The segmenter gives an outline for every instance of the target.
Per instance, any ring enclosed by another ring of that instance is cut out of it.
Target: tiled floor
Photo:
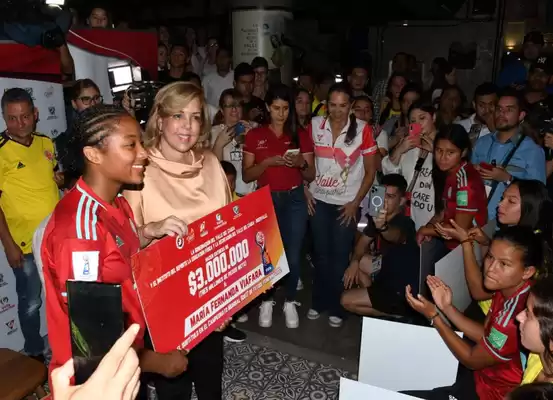
[[[276,302],[273,313],[273,322],[271,328],[261,328],[258,324],[259,311],[258,307],[259,303],[255,301],[247,308],[249,321],[243,324],[237,324],[237,328],[242,329],[308,349],[332,355],[356,362],[358,361],[360,350],[361,326],[361,318],[350,313],[341,328],[333,328],[328,325],[328,314],[322,314],[318,320],[308,320],[306,316],[311,304],[311,285],[310,278],[311,268],[304,268],[303,275],[305,288],[297,293],[297,300],[302,304],[297,308],[300,319],[300,326],[296,329],[286,329],[282,308],[284,299],[284,294],[282,288],[276,291],[275,296]]]
[[[329,365],[323,364],[269,348],[247,343],[239,343],[235,344],[227,344],[225,350],[225,367],[223,379],[224,400],[334,400],[338,398],[339,381],[340,377],[357,378],[355,374]]]

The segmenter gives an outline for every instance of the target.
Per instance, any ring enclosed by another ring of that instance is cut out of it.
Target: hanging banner
[[[233,58],[234,66],[241,62],[250,63],[254,57],[259,56],[263,57],[268,61],[270,70],[278,67],[273,64],[272,58],[276,50],[279,48],[282,35],[286,33],[286,29],[287,21],[293,19],[293,13],[283,10],[269,10],[257,9],[255,10],[233,10],[232,15],[233,41]]]
[[[0,348],[8,348],[15,351],[23,351],[24,339],[22,334],[18,316],[18,299],[16,289],[15,277],[11,268],[8,263],[3,247],[0,242]],[[40,310],[41,324],[40,334],[44,337],[47,333],[47,329],[45,313],[44,290],[42,292],[42,305]]]
[[[24,79],[1,78],[0,83],[0,93],[3,94],[6,90],[16,87],[23,88],[30,94],[39,113],[39,118],[36,131],[53,139],[66,130],[66,118],[62,84]],[[0,243],[0,347],[19,351],[23,349],[24,342],[17,313],[18,302],[15,283],[15,277],[4,252],[3,248]],[[44,299],[41,309],[41,335],[45,337],[47,333]],[[4,119],[0,119],[0,131],[4,131],[6,127]],[[44,297],[44,290],[42,296]]]
[[[63,88],[61,84],[23,79],[2,78],[0,81],[0,93],[2,94],[8,89],[17,87],[25,89],[31,96],[39,113],[39,118],[36,131],[53,139],[66,130],[67,126],[63,92]],[[0,118],[0,132],[6,129],[5,121]]]
[[[133,258],[133,273],[149,331],[155,351],[163,353],[178,349],[190,350],[204,338],[219,327],[234,314],[273,285],[290,271],[288,265],[269,189],[265,187],[188,225],[188,235],[184,238],[167,237],[139,252]]]

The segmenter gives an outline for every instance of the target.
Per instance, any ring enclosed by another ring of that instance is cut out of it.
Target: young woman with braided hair
[[[47,224],[41,249],[46,295],[46,311],[52,355],[50,371],[64,364],[72,355],[67,303],[66,282],[70,280],[94,281],[121,285],[123,306],[127,326],[137,322],[141,327],[135,345],[139,352],[142,372],[152,372],[171,377],[181,374],[187,367],[187,358],[184,353],[176,350],[165,355],[141,348],[145,325],[140,304],[134,288],[131,270],[131,256],[152,241],[166,235],[183,236],[186,232],[186,225],[174,216],[136,228],[132,211],[126,200],[119,194],[123,185],[137,185],[143,182],[147,155],[141,143],[141,132],[138,123],[125,110],[109,105],[97,105],[86,110],[78,116],[73,128],[68,162],[73,170],[82,171],[82,176],[58,204]]]

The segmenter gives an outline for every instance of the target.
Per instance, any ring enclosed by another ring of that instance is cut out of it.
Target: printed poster
[[[175,238],[167,237],[139,252],[133,258],[133,272],[139,296],[155,351],[164,353],[177,349],[189,350],[243,307],[268,289],[289,272],[288,265],[269,189],[265,187],[226,206],[189,225],[186,238]]]

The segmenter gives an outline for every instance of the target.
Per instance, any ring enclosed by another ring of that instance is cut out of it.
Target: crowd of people
[[[305,263],[305,248],[314,267],[311,304],[305,319],[314,321],[324,314],[332,328],[341,327],[348,312],[373,317],[423,319],[436,330],[461,365],[454,386],[409,394],[428,399],[528,399],[550,391],[553,380],[553,282],[551,278],[553,230],[552,174],[553,129],[546,124],[553,112],[549,91],[553,82],[553,59],[539,51],[544,38],[535,32],[526,36],[522,65],[528,63],[524,80],[506,66],[497,85],[487,81],[476,88],[470,105],[456,81],[455,68],[443,58],[434,59],[431,82],[420,82],[413,75],[413,56],[401,52],[394,57],[390,77],[376,83],[370,96],[369,67],[362,63],[351,64],[345,81],[336,83],[333,75],[301,72],[293,87],[269,81],[269,62],[261,57],[233,66],[230,51],[213,38],[198,47],[194,30],[188,28],[183,41],[173,41],[165,28],[159,28],[159,79],[166,84],[157,94],[144,131],[134,117],[131,98],[125,97],[121,105],[105,105],[98,86],[87,78],[74,83],[67,103],[72,105],[71,128],[53,141],[35,131],[38,115],[31,96],[23,89],[11,88],[2,95],[1,108],[7,128],[0,137],[0,236],[8,262],[16,277],[20,319],[27,355],[49,363],[53,393],[60,399],[85,397],[93,384],[121,398],[145,397],[148,384],[153,385],[160,400],[190,398],[193,386],[200,400],[222,399],[223,340],[244,341],[247,335],[237,328],[252,312],[242,311],[189,352],[177,350],[163,354],[154,351],[134,287],[130,256],[166,235],[184,236],[190,223],[260,188],[269,186],[290,270],[282,284],[285,324],[291,330],[306,322],[298,313],[297,291],[303,289],[300,273]],[[121,284],[127,333],[84,386],[71,388],[71,345],[66,283],[70,279]],[[420,252],[434,264],[458,246],[462,246],[466,282],[474,302],[466,311],[455,308],[451,289],[438,277],[430,275],[420,283]],[[276,287],[258,298],[260,327],[272,327]],[[39,333],[42,289],[46,295],[49,350]],[[87,19],[90,27],[106,28],[109,19],[105,10],[96,8]],[[383,205],[369,216],[371,191],[382,187]],[[423,298],[418,289],[426,283],[433,298]],[[484,233],[484,226],[493,224],[491,238]],[[476,247],[485,255],[479,266]],[[125,379],[110,386],[116,375]]]

